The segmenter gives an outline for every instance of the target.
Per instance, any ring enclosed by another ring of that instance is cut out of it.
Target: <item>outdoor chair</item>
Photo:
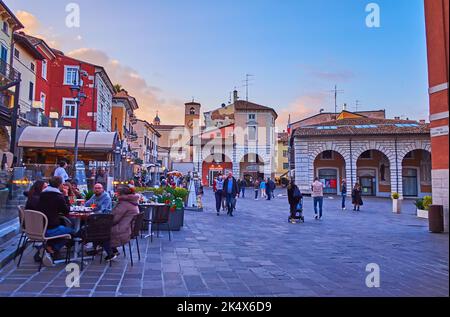
[[[19,205],[18,208],[19,227],[19,231],[21,234],[16,250],[14,258],[14,262],[19,254],[21,245],[22,245],[22,241],[25,237],[24,218],[24,212],[25,208],[23,205]]]
[[[21,248],[20,257],[18,262],[17,267],[19,267],[23,254],[29,242],[42,242],[42,256],[40,256],[41,259],[38,270],[40,271],[42,266],[42,260],[44,256],[48,241],[53,240],[59,239],[63,239],[72,240],[72,236],[69,234],[65,234],[52,237],[46,237],[45,234],[47,230],[48,222],[47,216],[43,213],[38,211],[30,210],[24,210],[24,219],[23,226],[25,234],[25,239]],[[67,257],[66,260],[67,263]]]
[[[114,216],[111,214],[94,214],[89,216],[86,220],[86,224],[81,231],[81,270],[83,270],[84,264],[84,245],[91,242],[95,245],[101,245],[100,262],[102,262],[103,248],[103,242],[111,240],[111,231],[113,224],[113,220]],[[93,261],[95,258],[95,254],[92,257]],[[110,267],[112,264],[110,260]]]
[[[166,225],[168,229],[169,235],[169,241],[171,241],[171,233],[169,221],[170,213],[170,206],[164,205],[166,206],[156,206],[153,211],[151,220],[144,220],[149,222],[150,224],[150,228],[151,232],[150,234],[151,238],[151,242],[153,242],[153,225],[156,225],[157,235],[158,238],[159,236],[159,229],[160,225]]]
[[[131,222],[131,233],[129,243],[128,241],[130,256],[131,266],[133,266],[133,262],[132,251],[131,241],[134,240],[136,241],[136,246],[138,254],[138,258],[140,262],[140,258],[141,259],[138,239],[140,235],[140,232],[144,222],[144,218],[145,214],[141,212],[138,215],[134,216]],[[126,257],[125,250],[125,246],[123,245],[122,247],[125,258]]]

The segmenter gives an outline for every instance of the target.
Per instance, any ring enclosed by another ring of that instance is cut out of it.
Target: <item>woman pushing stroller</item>
[[[292,179],[287,187],[288,200],[290,207],[290,216],[288,220],[292,223],[296,223],[296,219],[297,220],[305,221],[302,213],[302,195],[298,187],[294,182]]]

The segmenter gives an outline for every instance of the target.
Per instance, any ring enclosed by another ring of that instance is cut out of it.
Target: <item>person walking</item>
[[[263,178],[260,183],[261,195],[262,198],[266,198],[266,181],[263,179],[265,178]]]
[[[271,178],[269,178],[269,182],[268,182],[270,189],[271,194],[273,199],[275,198],[275,194],[276,184]]]
[[[253,199],[258,200],[258,193],[260,189],[260,184],[258,180],[259,179],[255,179],[253,186],[254,187],[255,197],[255,198]]]
[[[360,206],[364,205],[363,204],[361,193],[361,187],[359,183],[357,183],[359,182],[355,183],[352,193],[352,203],[354,206],[353,211],[360,211]]]
[[[240,182],[240,193],[242,194],[242,198],[245,198],[245,189],[247,185],[246,182],[245,178],[244,180],[243,178]]]
[[[233,211],[235,208],[235,200],[238,194],[238,188],[236,179],[233,177],[232,172],[229,172],[227,178],[224,182],[223,189],[224,187],[224,194],[226,198],[227,214],[228,215],[232,217],[233,215]]]
[[[272,185],[271,181],[272,182],[270,178],[267,178],[266,187],[266,194],[267,198],[265,199],[270,200],[271,200],[272,196]]]
[[[64,161],[60,161],[58,165],[60,166],[56,168],[53,176],[58,176],[62,178],[63,183],[65,183],[69,178],[69,177],[66,171],[67,165],[68,164]]]
[[[292,223],[295,223],[295,219],[297,208],[298,205],[302,196],[300,191],[298,187],[292,179],[287,187],[288,200],[290,208],[290,219]]]
[[[213,190],[215,195],[216,207],[217,216],[221,215],[220,214],[220,210],[223,198],[223,188],[224,182],[223,177],[220,173],[215,179],[213,183]]]
[[[347,187],[345,178],[343,178],[341,184],[341,192],[342,202],[341,206],[342,210],[345,210],[346,208],[345,204],[346,200],[347,191]]]
[[[323,183],[320,182],[318,177],[317,176],[314,180],[313,184],[311,186],[313,201],[314,205],[315,217],[316,220],[322,218],[323,196],[323,187],[324,189]],[[319,207],[319,214],[318,216],[317,204]]]

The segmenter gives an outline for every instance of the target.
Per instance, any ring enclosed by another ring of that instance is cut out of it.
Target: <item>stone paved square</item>
[[[133,254],[136,264],[131,268],[129,258],[119,257],[111,266],[89,261],[82,273],[80,287],[70,289],[65,286],[66,273],[62,264],[49,268],[43,268],[39,274],[30,251],[25,253],[20,269],[11,262],[0,271],[0,292],[1,296],[153,296],[448,296],[449,234],[433,234],[428,232],[428,221],[415,217],[415,210],[411,200],[405,200],[402,214],[391,213],[391,199],[367,198],[361,212],[341,211],[339,207],[340,201],[336,197],[324,199],[324,219],[319,221],[313,220],[312,201],[308,196],[304,201],[306,222],[299,224],[287,223],[288,207],[284,190],[278,189],[274,201],[238,199],[236,217],[229,217],[222,213],[219,217],[215,214],[213,192],[206,190],[204,198],[204,212],[185,211],[185,228],[174,233],[171,242],[165,232],[151,243],[149,238],[140,240],[142,259],[138,263],[136,250],[133,246]],[[369,288],[365,286],[366,266],[371,262],[380,266],[380,288]]]

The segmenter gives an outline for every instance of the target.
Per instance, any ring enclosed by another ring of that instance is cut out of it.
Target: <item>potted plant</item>
[[[428,218],[428,213],[429,207],[432,203],[432,197],[430,196],[425,196],[425,197],[421,199],[417,199],[414,203],[417,209],[417,217],[422,218]]]
[[[184,223],[184,198],[187,194],[187,190],[182,188],[175,188],[167,187],[162,193],[157,195],[157,200],[159,203],[163,203],[170,206],[169,226],[172,231],[178,231]],[[166,230],[166,227],[161,227],[160,230]]]
[[[393,208],[392,212],[397,214],[401,212],[401,203],[400,194],[396,192],[395,192],[391,195],[393,203]]]

